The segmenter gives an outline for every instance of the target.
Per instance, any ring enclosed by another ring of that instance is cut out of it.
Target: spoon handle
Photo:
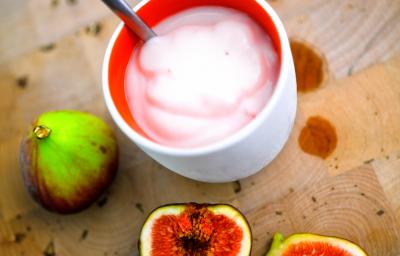
[[[129,5],[125,0],[102,0],[116,15],[120,17],[127,26],[137,35],[145,42],[153,37],[157,36],[153,30],[148,26],[144,22],[132,9]]]

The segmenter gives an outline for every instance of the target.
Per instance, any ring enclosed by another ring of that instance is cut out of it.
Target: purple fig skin
[[[118,168],[118,148],[115,137],[112,131],[102,120],[89,114],[76,111],[57,111],[44,114],[34,121],[22,140],[20,148],[20,169],[26,188],[34,200],[47,210],[61,214],[70,214],[77,213],[87,208],[99,198],[111,184],[115,178]],[[44,138],[40,138],[33,132],[35,128],[46,122],[53,132]],[[91,127],[88,135],[86,131],[75,131],[67,126],[73,121],[74,125],[80,124],[86,127]],[[59,138],[71,137],[71,140],[63,141]],[[77,150],[70,151],[71,147]],[[67,159],[68,161],[60,161]]]

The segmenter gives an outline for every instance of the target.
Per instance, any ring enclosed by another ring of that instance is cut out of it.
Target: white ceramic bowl
[[[162,165],[175,172],[186,177],[200,181],[209,182],[228,182],[238,180],[253,175],[273,160],[281,150],[286,142],[292,129],[296,113],[297,99],[295,74],[292,56],[287,35],[281,21],[276,13],[265,0],[242,0],[238,1],[226,0],[214,0],[213,4],[234,6],[240,6],[240,10],[248,9],[252,16],[257,17],[259,23],[268,30],[280,54],[280,74],[273,94],[269,102],[263,110],[252,122],[230,137],[204,147],[189,149],[178,149],[165,146],[153,142],[140,132],[132,119],[127,113],[127,106],[121,92],[122,88],[114,88],[123,86],[121,82],[121,77],[124,73],[127,57],[118,55],[125,54],[130,56],[132,49],[121,51],[117,49],[121,44],[130,45],[124,41],[135,42],[135,38],[123,41],[123,36],[128,37],[126,29],[122,23],[118,26],[111,39],[107,48],[104,60],[102,74],[104,95],[106,104],[114,120],[124,133],[145,152]],[[155,16],[166,16],[165,12],[175,12],[178,10],[169,10],[163,11],[161,4],[168,4],[173,6],[174,2],[191,2],[195,5],[201,4],[201,0],[143,0],[134,9],[147,22],[151,25],[157,23],[160,18]],[[113,63],[119,63],[119,58],[124,60],[120,67]],[[117,79],[111,76],[119,76]],[[210,0],[205,1],[208,5]]]

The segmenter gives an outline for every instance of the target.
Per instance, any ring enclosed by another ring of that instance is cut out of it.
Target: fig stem
[[[45,126],[41,125],[37,126],[33,129],[33,131],[34,133],[38,139],[44,139],[48,137],[51,133],[51,129]]]

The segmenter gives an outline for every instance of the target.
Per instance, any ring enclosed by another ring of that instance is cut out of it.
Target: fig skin
[[[118,167],[118,148],[116,139],[110,127],[100,119],[90,114],[71,110],[48,112],[39,116],[31,125],[22,140],[20,150],[20,168],[26,188],[30,194],[41,206],[50,211],[62,214],[70,214],[80,212],[95,202],[114,180]]]

